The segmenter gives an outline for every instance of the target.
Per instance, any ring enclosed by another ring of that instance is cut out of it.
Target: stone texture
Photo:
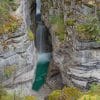
[[[49,17],[52,16],[56,15],[58,16],[62,14],[64,15],[63,20],[66,22],[66,21],[68,17],[68,12],[73,10],[73,9],[75,10],[73,15],[70,16],[70,18],[77,18],[77,19],[80,24],[83,20],[84,22],[84,18],[79,18],[80,15],[84,15],[91,14],[92,11],[93,13],[93,9],[86,6],[87,5],[82,5],[82,7],[74,2],[73,0],[72,1],[68,0],[57,0],[57,2],[53,0],[41,0],[43,1],[42,6],[42,18],[49,29],[50,29],[53,41],[52,40],[53,48],[53,59],[56,64],[57,67],[60,72],[63,81],[62,82],[62,83],[69,86],[73,86],[73,85],[84,89],[88,88],[90,84],[91,84],[94,82],[99,82],[100,84],[100,44],[99,42],[89,41],[82,41],[78,39],[77,34],[74,28],[75,27],[67,27],[65,23],[65,30],[65,31],[69,32],[67,33],[68,35],[63,42],[58,40],[58,38],[54,31],[52,30],[52,26],[49,21]],[[51,70],[53,67],[55,66],[51,66]],[[68,2],[68,1],[71,3],[70,5]],[[48,73],[52,73],[52,71]]]
[[[73,86],[73,85],[83,89],[87,89],[92,82],[96,82],[100,83],[100,43],[87,41],[81,41],[77,38],[77,34],[73,27],[67,27],[66,25],[66,21],[68,17],[67,15],[70,10],[71,12],[73,8],[76,12],[74,16],[72,14],[71,18],[80,16],[81,15],[86,15],[92,12],[94,10],[90,8],[89,8],[84,5],[82,9],[79,5],[76,5],[75,7],[75,3],[70,0],[68,1],[71,1],[71,6],[67,1],[69,0],[41,0],[42,2],[42,18],[45,24],[49,29],[51,33],[52,38],[53,52],[53,59],[50,65],[50,67],[46,83],[38,93],[39,94],[35,94],[31,89],[31,84],[34,79],[35,69],[35,65],[37,61],[36,51],[33,42],[29,40],[28,36],[27,35],[27,30],[28,28],[32,29],[33,32],[35,32],[35,8],[34,10],[35,5],[35,1],[33,0],[21,0],[21,5],[19,9],[17,10],[16,14],[22,13],[21,14],[20,16],[23,16],[23,21],[21,27],[9,38],[8,39],[6,35],[0,37],[0,83],[2,80],[4,84],[8,89],[8,91],[13,91],[18,93],[18,92],[23,90],[24,91],[20,93],[24,93],[26,95],[35,95],[39,96],[41,100],[46,96],[54,89],[59,89],[63,87],[64,85]],[[49,21],[49,17],[52,16],[57,16],[61,15],[65,15],[63,17],[65,29],[68,33],[67,38],[65,35],[64,41],[59,41],[58,36],[54,33],[53,28]],[[4,68],[6,68],[10,66],[15,66],[16,69],[14,73],[9,78],[5,77],[4,70]],[[6,49],[3,48],[2,43],[3,39],[8,41],[8,45]],[[78,18],[80,19],[77,18],[79,22],[84,21],[84,19]]]
[[[34,77],[36,60],[36,52],[34,44],[34,41],[30,41],[30,40],[27,34],[28,34],[27,29],[29,28],[33,28],[31,27],[34,23],[33,24],[34,16],[33,19],[31,19],[31,18],[34,13],[32,11],[33,9],[31,8],[34,3],[34,0],[21,0],[20,3],[21,3],[20,6],[16,12],[15,16],[16,15],[24,17],[23,18],[21,26],[15,31],[17,32],[11,33],[13,34],[9,37],[6,35],[0,36],[0,82],[2,82],[4,86],[5,86],[9,89],[8,90],[12,89],[13,90],[19,89],[17,87],[18,85],[23,87],[26,88],[25,84],[27,84],[28,87],[30,87],[29,90],[27,87],[27,91],[30,91],[32,84],[31,84],[34,79],[35,75]],[[5,41],[7,41],[7,48],[4,48],[4,45],[2,43]],[[13,71],[11,73],[9,76],[9,69]],[[14,70],[11,69],[13,68]],[[27,93],[26,95],[28,95]]]

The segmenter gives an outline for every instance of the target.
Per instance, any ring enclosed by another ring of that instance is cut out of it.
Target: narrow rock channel
[[[32,89],[37,91],[42,87],[45,82],[48,71],[48,67],[51,60],[52,51],[52,47],[50,35],[49,31],[45,25],[44,24],[42,20],[41,19],[41,2],[40,0],[36,0],[36,27],[37,25],[36,29],[35,40],[35,44],[38,54],[38,59],[36,67],[35,76],[35,81],[33,82]]]

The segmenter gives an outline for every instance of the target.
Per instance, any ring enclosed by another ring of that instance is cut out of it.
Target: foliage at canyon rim
[[[1,0],[0,3],[0,35],[4,34],[8,34],[8,36],[12,35],[12,33],[16,31],[16,30],[20,25],[21,23],[19,22],[22,22],[10,13],[13,12],[13,6],[17,4],[13,2],[16,2],[13,0]]]
[[[56,90],[51,93],[48,97],[48,100],[77,100],[82,94],[80,90],[74,87],[65,87],[61,90]]]
[[[96,42],[100,41],[100,37],[99,39],[100,35],[100,23],[96,17],[86,16],[86,21],[83,23],[77,23],[77,21],[76,20],[72,18],[68,18],[66,22],[67,27],[74,26],[75,26],[76,30],[78,34],[79,39],[81,40],[98,41]],[[62,16],[50,16],[49,20],[53,28],[52,29],[58,37],[60,41],[61,40],[64,40],[64,38],[66,34],[65,35],[66,31],[65,33],[65,28],[64,21]]]
[[[90,41],[99,42],[100,40],[100,23],[98,14],[99,10],[97,10],[97,16],[93,17],[95,16],[90,14],[88,15],[83,15],[85,14],[81,15],[81,14],[77,17],[74,17],[78,15],[75,15],[75,12],[76,11],[72,10],[68,12],[67,13],[67,19],[65,22],[64,17],[62,14],[51,16],[49,16],[49,21],[52,27],[53,32],[58,36],[58,39],[62,41],[63,39],[64,41],[64,37],[69,33],[66,32],[66,28],[70,27],[74,27],[76,31],[77,35],[77,39],[78,37],[80,41]],[[77,0],[75,1],[76,5],[78,5],[76,4],[83,5],[83,4],[87,7],[91,8],[92,10],[95,9],[96,4],[98,7],[98,3],[94,2],[96,1],[92,1],[86,2],[81,0]],[[66,2],[68,6],[71,6],[71,1],[69,0],[64,1]],[[79,17],[83,17],[82,20],[84,20],[84,22],[80,23],[78,19],[80,19]],[[98,15],[98,19],[97,17]]]
[[[56,90],[51,93],[48,97],[48,100],[100,100],[100,84],[92,84],[90,89],[86,92],[82,92],[82,91],[74,87],[65,87],[61,90]]]
[[[99,39],[100,33],[100,24],[98,23],[99,21],[94,17],[90,18],[86,18],[87,21],[83,23],[77,23],[76,19],[72,18],[69,18],[64,22],[63,16],[59,16],[55,15],[57,16],[50,16],[50,20],[49,20],[53,27],[53,30],[56,35],[57,35],[59,40],[63,41],[65,38],[66,33],[65,30],[65,24],[68,27],[75,27],[75,28],[77,32],[77,37],[78,35],[79,39],[84,40],[94,41],[96,42],[100,41],[100,37]],[[12,5],[16,3],[13,2],[13,0],[2,0],[2,5],[0,1],[0,20],[0,36],[5,35],[5,34],[9,36],[8,37],[12,36],[13,34],[20,25],[20,23],[18,19],[10,14],[8,10],[10,4],[11,5],[13,6],[10,6],[13,11],[17,10],[16,9],[16,5],[14,6]],[[50,99],[56,100],[56,99],[58,100],[59,96],[63,98],[71,98],[73,99],[73,96],[77,98],[80,100],[93,100],[91,99],[95,100],[99,100],[100,96],[99,95],[100,91],[99,85],[97,86],[94,85],[88,92],[84,93],[83,93],[79,90],[73,87],[74,88],[66,88],[66,87],[62,90],[58,90],[53,92],[52,95],[50,93]],[[10,77],[13,73],[14,69],[10,68],[10,66],[8,66],[8,68],[4,70],[4,73],[6,77]],[[34,40],[34,36],[31,30],[29,28],[28,31],[28,36],[30,41],[32,41]],[[10,100],[14,97],[12,94],[8,94],[4,97],[3,95],[3,100],[8,100],[10,97]],[[32,100],[35,98],[32,96],[29,96],[25,97],[25,100]],[[5,40],[2,44],[4,45],[4,48],[6,48],[7,43]],[[69,16],[73,14],[73,12],[70,12],[66,15]],[[23,99],[20,97],[18,96],[14,96],[19,99],[17,100]],[[6,94],[5,90],[3,90],[2,93],[4,95]],[[88,6],[92,8],[93,6],[89,5]],[[79,95],[82,97],[78,98]],[[69,5],[71,4],[69,0]],[[73,91],[74,89],[75,93],[73,93]],[[78,0],[76,1],[80,1],[82,0]],[[0,92],[2,90],[1,88]],[[72,92],[73,94],[73,95],[72,97]]]
[[[0,0],[0,36],[3,37],[4,35],[8,37],[8,38],[12,37],[14,32],[20,27],[21,23],[21,18],[18,18],[12,14],[18,7],[18,5],[15,1],[17,0]],[[0,41],[0,43],[3,47],[4,50],[7,49],[8,42],[5,40],[4,41]]]
[[[61,90],[56,90],[51,93],[48,97],[48,100],[99,100],[100,98],[100,84],[92,84],[90,90],[86,92],[83,92],[78,89],[74,87],[65,87]],[[14,100],[15,97],[16,99],[17,100],[37,100],[35,96],[20,96],[16,94],[12,93],[14,94],[9,94],[1,84],[0,86],[0,100]]]

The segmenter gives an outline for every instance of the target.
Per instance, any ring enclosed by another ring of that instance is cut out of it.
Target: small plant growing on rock
[[[61,100],[59,99],[61,95],[61,90],[56,90],[54,91],[48,96],[48,100]]]
[[[66,22],[67,26],[74,26],[74,25],[76,21],[75,19],[70,18],[69,20],[68,18]]]
[[[82,94],[82,92],[78,89],[74,87],[65,87],[61,90],[56,90],[51,93],[48,98],[50,98],[47,100],[77,100]]]
[[[16,66],[14,65],[10,66],[6,66],[8,67],[4,68],[4,76],[8,78],[12,76],[11,75],[15,72],[16,68]]]
[[[100,84],[93,83],[90,88],[90,90],[84,93],[83,93],[82,97],[79,97],[81,98],[77,100],[100,100]]]
[[[35,37],[34,38],[34,33],[32,32],[30,28],[28,28],[27,32],[28,30],[28,36],[30,41],[33,41]]]

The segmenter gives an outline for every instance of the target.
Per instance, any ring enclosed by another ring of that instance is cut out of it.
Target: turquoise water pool
[[[48,69],[51,58],[51,53],[41,53],[39,54],[38,55],[38,60],[36,68],[36,69],[35,73],[36,71],[35,75],[36,75],[34,83],[32,85],[32,89],[36,91],[37,91],[42,87],[45,82],[46,77],[48,72]]]

